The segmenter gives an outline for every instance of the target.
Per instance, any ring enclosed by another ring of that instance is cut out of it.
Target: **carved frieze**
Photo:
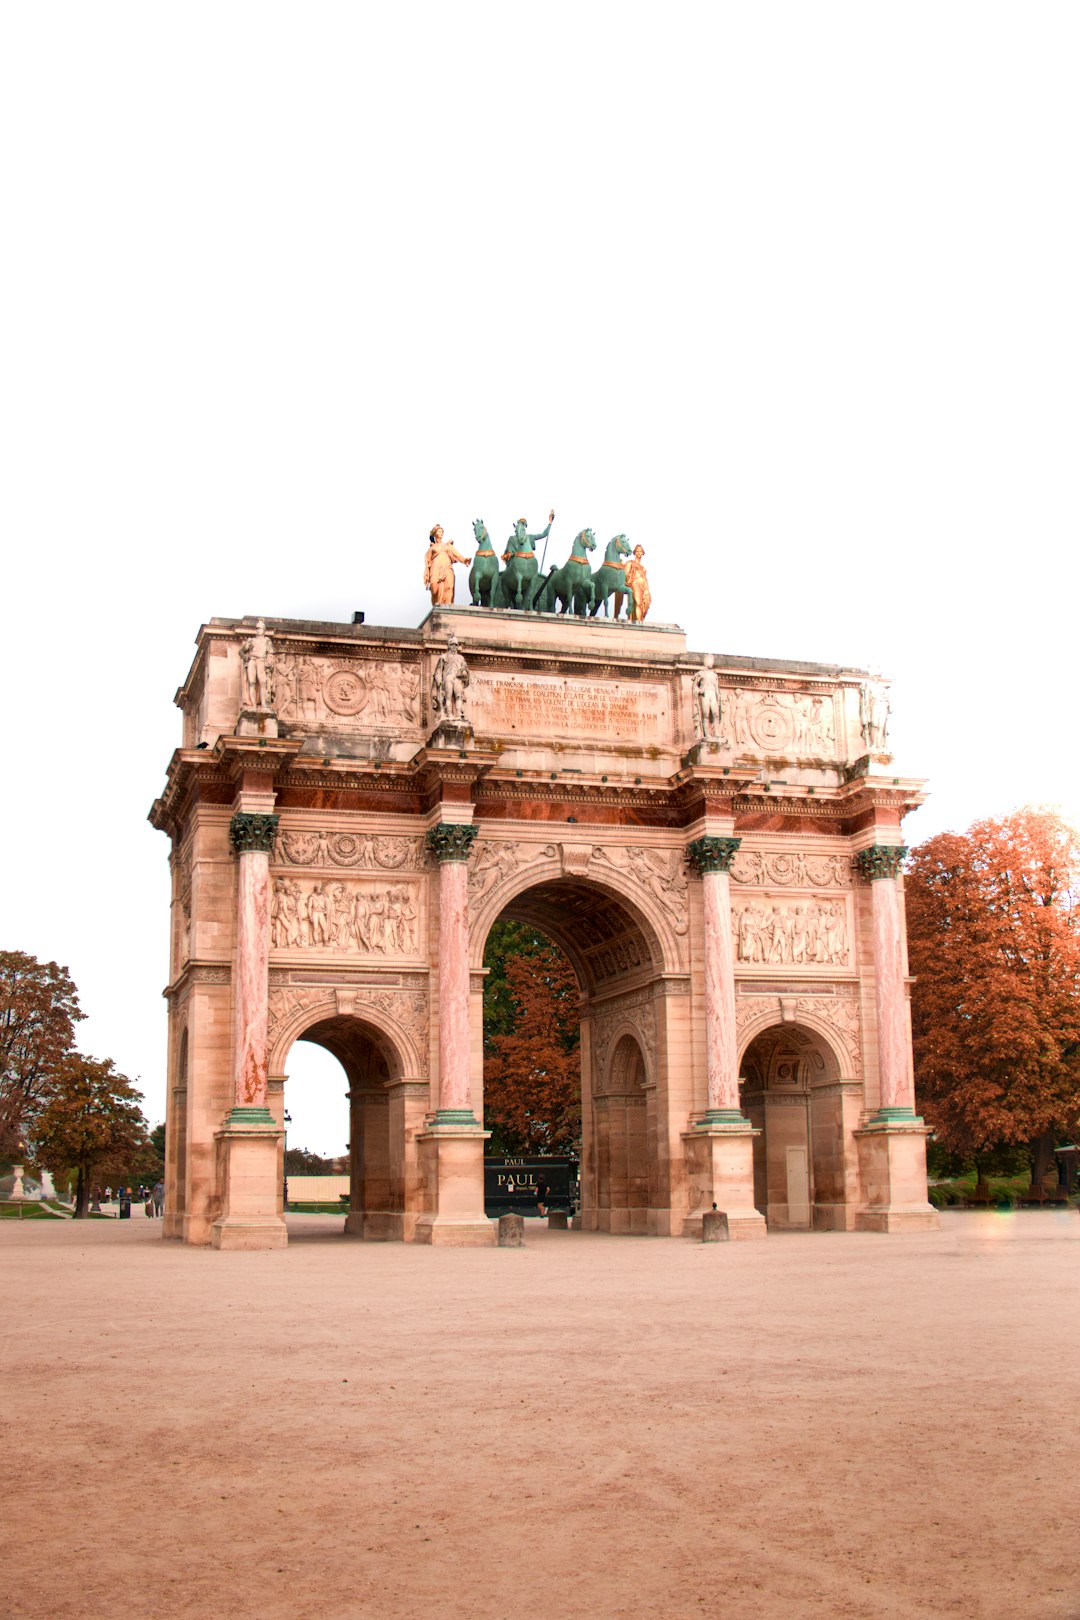
[[[812,759],[832,759],[838,756],[832,693],[817,692],[808,694],[777,691],[760,691],[732,685],[724,691],[725,729],[731,734],[736,751]]]
[[[785,888],[823,888],[852,887],[851,858],[838,854],[813,854],[802,851],[771,851],[749,850],[740,849],[730,869],[732,882],[740,885],[773,886]]]
[[[279,828],[274,853],[275,864],[327,869],[337,867],[383,870],[415,870],[423,864],[423,841],[416,837],[372,833],[365,830],[352,832]]]
[[[419,884],[412,882],[381,883],[366,881],[302,881],[294,878],[276,877],[271,896],[271,947],[279,950],[316,949],[371,955],[416,955],[418,946]]]
[[[418,728],[421,720],[419,663],[377,659],[331,659],[302,654],[277,652],[274,659],[274,701],[279,721],[298,729],[397,733],[403,728]]]
[[[824,966],[845,967],[851,965],[851,950],[846,902],[842,899],[827,899],[812,894],[804,901],[794,901],[777,897],[734,904],[732,908],[732,922],[737,962],[751,966],[780,965],[794,967]]]

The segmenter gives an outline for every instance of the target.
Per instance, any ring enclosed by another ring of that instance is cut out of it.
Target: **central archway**
[[[665,944],[658,929],[640,906],[594,878],[567,874],[542,878],[501,897],[503,904],[486,907],[482,939],[473,939],[481,952],[495,920],[504,919],[524,924],[550,939],[564,954],[575,974],[579,993],[581,1085],[580,1218],[584,1230],[645,1234],[670,1230],[669,1155],[660,1149],[669,1137],[667,1086],[662,1083],[666,1047]]]

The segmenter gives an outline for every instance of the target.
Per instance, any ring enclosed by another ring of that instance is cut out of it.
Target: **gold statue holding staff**
[[[455,585],[454,564],[464,564],[470,560],[458,553],[451,541],[444,541],[442,526],[437,524],[430,530],[429,547],[425,557],[424,584],[430,590],[432,606],[452,605],[454,601]]]

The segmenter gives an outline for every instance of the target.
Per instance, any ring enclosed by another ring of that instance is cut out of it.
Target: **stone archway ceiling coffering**
[[[595,885],[568,877],[535,885],[519,894],[506,907],[501,916],[538,928],[562,948],[587,986],[592,989],[636,971],[648,969],[654,963],[654,953],[644,929],[624,903]]]

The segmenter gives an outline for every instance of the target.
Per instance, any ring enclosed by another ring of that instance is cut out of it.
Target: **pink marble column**
[[[707,1108],[704,1124],[746,1124],[739,1107],[739,1086],[729,869],[741,842],[738,838],[703,837],[688,845],[687,857],[703,879]]]
[[[277,815],[237,813],[230,822],[230,837],[238,858],[236,949],[233,974],[234,1027],[233,1034],[234,1072],[234,1120],[262,1121],[271,1119],[267,1105],[267,1055],[270,879],[268,862],[278,822]]]
[[[878,1118],[906,1120],[914,1118],[914,1097],[909,1047],[901,909],[897,878],[907,849],[901,845],[875,845],[856,856],[857,867],[870,882],[880,1098]]]
[[[437,1124],[475,1125],[471,1097],[469,1020],[469,988],[468,857],[478,829],[469,824],[443,823],[428,832],[428,844],[439,863],[439,1102]]]

